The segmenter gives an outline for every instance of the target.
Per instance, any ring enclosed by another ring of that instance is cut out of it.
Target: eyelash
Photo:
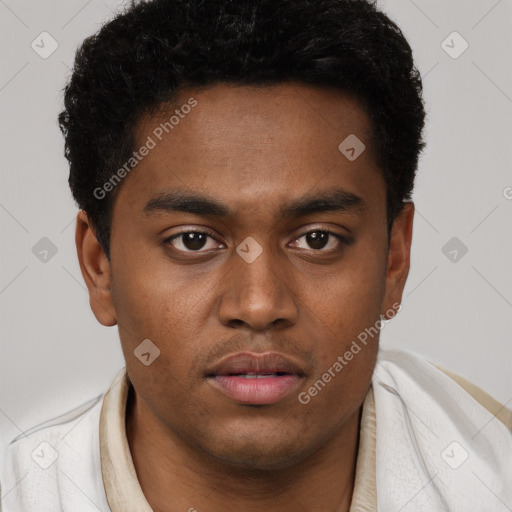
[[[318,232],[325,233],[336,238],[339,242],[341,246],[350,245],[351,242],[346,238],[338,233],[328,229],[329,228],[324,228],[320,229],[312,229],[303,233],[293,240],[295,241],[309,234],[314,232]],[[170,244],[172,240],[180,237],[180,236],[192,233],[197,234],[203,234],[215,240],[219,243],[216,239],[210,232],[201,230],[187,230],[175,234],[165,239],[164,242],[166,244]],[[324,252],[328,253],[332,252],[337,249],[332,250],[328,250],[318,249],[320,250],[311,249],[311,251],[319,253]],[[175,249],[180,252],[201,254],[201,251],[183,251],[179,249]]]

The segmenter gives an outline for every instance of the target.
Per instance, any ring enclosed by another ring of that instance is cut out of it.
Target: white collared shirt
[[[47,422],[16,438],[8,447],[1,473],[2,512],[152,512],[139,484],[126,435],[125,423],[127,398],[131,383],[123,367],[115,378],[107,392],[66,414]],[[371,387],[363,404],[354,490],[350,512],[377,512],[376,484],[376,418],[373,391]],[[506,424],[511,425],[510,412],[479,389],[456,376],[445,372],[494,415]]]

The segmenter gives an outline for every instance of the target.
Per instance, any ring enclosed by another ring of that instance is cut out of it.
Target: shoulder
[[[98,485],[101,480],[101,467],[99,455],[99,420],[104,393],[71,410],[32,428],[13,439],[6,447],[1,467],[2,503],[4,512],[26,512],[51,510],[54,512],[71,510],[78,505],[81,510],[99,510],[91,504],[83,501],[86,494],[92,498],[98,494]]]
[[[479,387],[460,376],[435,364],[431,363],[458,385],[477,402],[489,412],[498,420],[502,422],[506,427],[512,430],[512,411],[491,396]]]
[[[376,431],[376,466],[377,492],[383,510],[397,510],[414,495],[415,510],[438,510],[435,505],[443,502],[443,510],[463,510],[468,511],[497,510],[501,503],[512,500],[512,465],[512,433],[509,427],[510,412],[480,389],[455,375],[441,370],[422,358],[408,352],[383,350],[379,354],[372,381],[375,403]],[[424,484],[435,480],[434,485]]]
[[[491,396],[479,387],[460,376],[452,372],[409,352],[401,350],[381,350],[379,351],[378,366],[381,376],[386,374],[394,380],[398,380],[403,386],[410,387],[414,386],[422,390],[425,394],[438,396],[451,394],[455,398],[462,395],[465,399],[457,403],[465,403],[484,410],[510,430],[512,430],[512,411]]]

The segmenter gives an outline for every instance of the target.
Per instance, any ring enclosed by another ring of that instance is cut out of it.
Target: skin
[[[181,105],[193,96],[199,103],[140,163],[121,185],[113,210],[110,264],[98,243],[85,211],[77,216],[76,240],[81,270],[89,290],[91,307],[98,321],[105,326],[118,325],[127,371],[135,389],[127,404],[127,437],[142,491],[155,512],[195,509],[208,512],[277,510],[348,511],[353,490],[361,408],[371,380],[378,349],[377,335],[306,406],[300,403],[295,392],[277,404],[257,406],[239,404],[214,389],[203,376],[206,369],[222,357],[245,350],[256,352],[276,351],[290,356],[306,370],[299,391],[307,391],[363,331],[401,299],[409,269],[414,203],[408,202],[394,223],[388,252],[385,183],[371,153],[369,118],[356,100],[331,88],[292,84],[261,87],[238,87],[222,84],[210,88],[184,91],[176,104]],[[363,198],[365,207],[362,211],[329,211],[284,219],[278,212],[283,204],[318,192],[341,188]],[[231,213],[223,217],[177,212],[143,213],[144,206],[153,196],[176,189],[209,196],[225,204]],[[213,235],[198,252],[187,252],[182,238],[165,241],[174,234],[200,229]],[[337,146],[350,134],[356,134],[368,147],[353,163],[340,153]],[[151,339],[162,353],[150,366],[144,366],[133,354],[143,339]],[[306,233],[329,228],[352,242],[343,246],[332,236],[324,248],[312,247]],[[237,254],[236,247],[250,235],[264,250],[254,262],[248,263]],[[138,148],[165,117],[144,118],[135,128]]]

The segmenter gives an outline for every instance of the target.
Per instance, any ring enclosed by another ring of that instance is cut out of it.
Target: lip
[[[243,352],[226,357],[208,371],[206,375],[208,382],[217,390],[238,403],[263,405],[276,403],[282,400],[296,389],[306,375],[302,367],[290,358],[276,352],[257,353]]]

